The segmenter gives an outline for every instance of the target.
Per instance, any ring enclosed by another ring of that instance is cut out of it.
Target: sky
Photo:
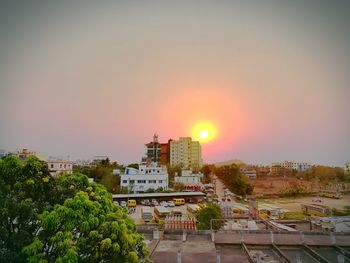
[[[29,148],[48,156],[68,156],[72,159],[89,159],[96,155],[106,155],[121,163],[139,162],[144,153],[144,144],[150,141],[156,132],[161,142],[190,135],[193,128],[198,122],[210,122],[216,129],[215,139],[202,145],[203,160],[208,163],[238,158],[249,163],[265,164],[286,160],[304,161],[314,164],[341,165],[350,160],[350,30],[349,1],[167,1],[2,1],[0,5],[0,149],[13,150],[20,148]]]

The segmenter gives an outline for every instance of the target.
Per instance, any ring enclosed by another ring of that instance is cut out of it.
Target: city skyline
[[[112,159],[125,164],[138,161],[144,152],[144,146],[157,132],[160,142],[192,135],[192,131],[198,123],[207,122],[215,127],[215,138],[202,145],[203,160],[209,163],[229,160],[237,158],[250,163],[268,163],[287,160],[304,161],[309,163],[341,166],[350,160],[350,106],[349,102],[350,64],[349,3],[345,1],[329,2],[320,0],[316,4],[292,1],[283,3],[272,1],[231,2],[189,1],[165,2],[161,1],[97,3],[81,1],[70,3],[28,1],[20,4],[13,1],[2,4],[0,30],[2,41],[0,49],[0,149],[13,150],[20,148],[28,148],[48,155],[69,156],[73,159],[88,159],[95,155],[109,155]]]

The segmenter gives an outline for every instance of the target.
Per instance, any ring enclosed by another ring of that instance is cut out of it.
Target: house
[[[164,190],[168,190],[168,174],[166,168],[155,163],[148,165],[145,163],[141,163],[139,166],[139,170],[131,167],[126,167],[125,172],[120,177],[120,183],[121,187],[126,188],[131,192],[138,193],[146,192],[151,189],[155,190],[161,188]]]

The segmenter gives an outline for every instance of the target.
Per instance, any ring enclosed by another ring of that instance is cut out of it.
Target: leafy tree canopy
[[[196,218],[199,222],[198,229],[202,230],[206,230],[210,229],[210,223],[212,219],[223,219],[223,218],[220,206],[216,204],[209,204],[208,206],[200,210],[197,215]],[[212,223],[212,229],[216,230],[222,228],[220,227],[224,224],[224,220],[216,220],[218,221],[213,220]]]
[[[8,157],[0,161],[0,232],[0,258],[7,262],[143,262],[149,262],[148,251],[141,235],[137,234],[134,222],[128,217],[126,209],[114,205],[111,196],[104,187],[96,183],[89,183],[88,179],[84,174],[63,175],[58,178],[51,177],[46,164],[35,157],[31,157],[24,162],[15,157]]]
[[[240,171],[238,166],[234,164],[230,164],[232,165],[221,166],[215,169],[215,173],[218,178],[222,180],[228,189],[234,193],[243,196],[251,194],[253,191],[253,187],[249,182],[248,178],[246,176],[242,175]]]

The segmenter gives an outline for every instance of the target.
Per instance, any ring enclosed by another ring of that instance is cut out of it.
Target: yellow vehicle
[[[273,219],[280,219],[284,217],[284,213],[282,209],[278,207],[268,204],[259,204],[258,207],[259,212],[259,216],[262,218]]]
[[[136,200],[131,199],[129,200],[128,201],[128,207],[136,207]]]
[[[235,203],[233,206],[232,210],[233,216],[249,216],[249,211],[248,207],[244,205],[239,203]]]
[[[323,205],[317,204],[301,204],[302,212],[307,215],[314,216],[330,216],[331,214],[331,209],[328,207]]]
[[[166,207],[162,206],[155,206],[154,209],[154,216],[155,222],[160,223],[162,223],[165,219],[170,213],[170,212]]]
[[[183,198],[179,198],[177,199],[173,199],[175,206],[184,205],[185,204],[185,200]]]
[[[341,194],[339,192],[335,191],[322,191],[320,194],[320,196],[330,198],[339,199],[341,198]]]

